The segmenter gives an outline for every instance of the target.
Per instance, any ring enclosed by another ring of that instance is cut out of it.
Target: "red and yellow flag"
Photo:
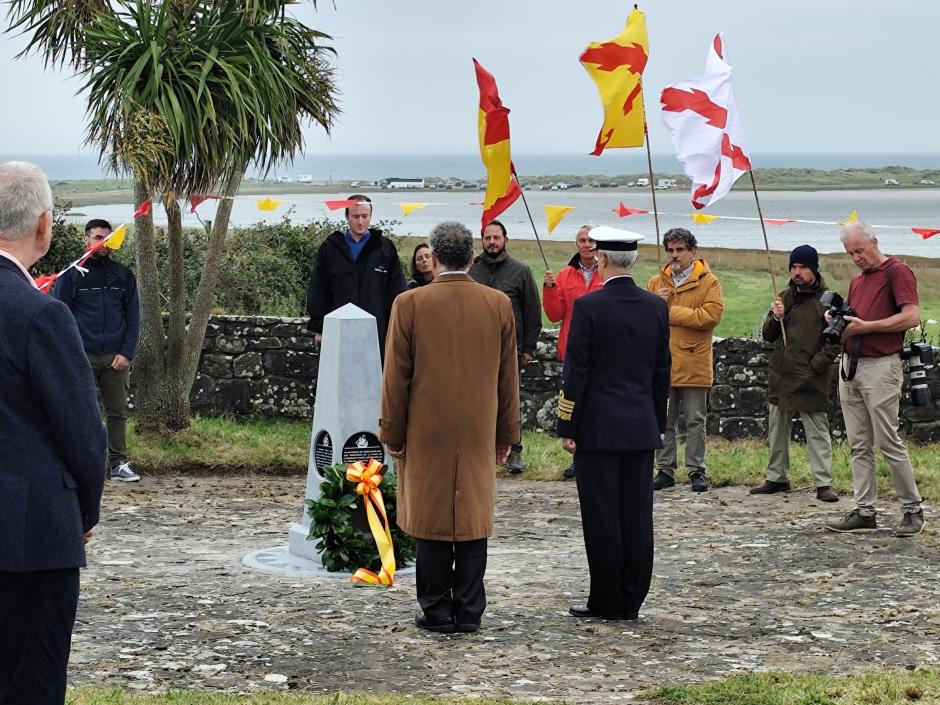
[[[635,8],[629,16],[626,27],[618,36],[606,42],[591,42],[581,56],[580,61],[597,86],[604,110],[604,122],[597,139],[593,155],[599,155],[607,148],[639,147],[643,145],[645,130],[645,115],[642,90],[642,73],[647,63],[649,51],[645,14]]]
[[[501,102],[494,77],[483,68],[476,59],[473,59],[480,96],[478,122],[478,129],[481,157],[487,171],[487,185],[481,227],[485,227],[517,200],[521,193],[519,186],[514,177],[510,151],[509,110]]]

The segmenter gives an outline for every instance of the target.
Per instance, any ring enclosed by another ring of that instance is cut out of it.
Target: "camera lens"
[[[926,371],[919,358],[915,357],[910,359],[909,363],[911,392],[911,401],[914,406],[925,406],[930,404],[931,397],[928,385],[926,379]]]
[[[920,407],[929,405],[931,401],[930,391],[924,383],[918,387],[912,387],[911,392],[911,401],[914,406]]]

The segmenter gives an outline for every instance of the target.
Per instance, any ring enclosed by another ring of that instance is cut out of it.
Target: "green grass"
[[[224,417],[195,417],[191,419],[192,427],[177,434],[162,436],[140,436],[136,434],[134,420],[128,426],[128,451],[133,463],[146,472],[174,472],[183,470],[239,472],[301,472],[306,471],[311,430],[309,421],[255,419],[249,420],[235,420]]]
[[[925,668],[912,671],[900,670],[878,670],[854,676],[833,676],[818,674],[791,674],[775,672],[735,676],[719,681],[699,685],[662,687],[645,692],[643,702],[653,705],[898,705],[916,703],[935,705],[940,702],[940,668]]]
[[[134,465],[146,473],[189,472],[302,474],[306,472],[310,437],[310,423],[305,420],[235,420],[227,418],[194,417],[192,428],[172,436],[137,436],[132,422],[128,433],[129,454]],[[763,480],[768,458],[767,444],[758,438],[732,442],[710,436],[707,449],[708,475],[715,486],[759,484]],[[570,465],[571,456],[561,449],[560,440],[549,434],[527,429],[523,436],[527,469],[519,478],[549,481],[562,479],[563,470]],[[940,445],[910,446],[909,451],[921,494],[928,499],[940,498]],[[833,446],[834,489],[849,496],[852,488],[849,447],[844,443]],[[791,485],[810,488],[812,481],[805,445],[793,443],[791,447]],[[878,463],[879,492],[886,497],[894,495],[887,466],[879,456]],[[500,477],[511,477],[501,470]]]
[[[731,442],[722,438],[709,437],[707,443],[708,476],[713,486],[753,486],[763,481],[769,457],[767,443],[760,439],[748,439]],[[564,469],[570,465],[571,456],[561,449],[560,440],[548,434],[526,430],[523,439],[527,468],[519,479],[560,480]],[[940,444],[923,446],[908,445],[908,448],[920,492],[926,500],[940,498]],[[847,443],[833,444],[833,487],[842,494],[852,496],[852,481],[850,469],[850,452]],[[790,448],[791,484],[794,488],[811,488],[813,483],[805,444],[792,443]],[[880,497],[894,496],[889,470],[883,459],[877,455],[877,478]],[[688,481],[679,473],[676,480],[683,482]],[[680,458],[685,449],[680,444]]]
[[[639,702],[649,705],[909,705],[913,703],[936,705],[940,702],[940,669],[934,667],[912,670],[880,669],[849,676],[834,676],[822,674],[789,674],[778,671],[732,676],[722,680],[696,685],[668,685],[649,690],[641,694]],[[66,701],[71,705],[512,705],[527,701],[480,699],[428,698],[386,694],[340,692],[326,695],[268,692],[249,695],[220,694],[203,691],[173,691],[165,693],[133,693],[117,689],[85,687],[69,690]]]
[[[70,705],[518,705],[529,701],[513,700],[437,698],[416,697],[390,694],[353,693],[338,692],[326,695],[269,692],[247,695],[220,694],[204,691],[185,690],[162,693],[134,693],[118,689],[85,687],[69,690],[66,701]]]

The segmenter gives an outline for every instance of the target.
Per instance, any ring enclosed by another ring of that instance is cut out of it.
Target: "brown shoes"
[[[791,490],[791,486],[789,482],[783,482],[783,483],[767,480],[765,480],[762,484],[751,488],[749,492],[751,494],[773,494],[783,492],[788,492]]]
[[[773,494],[791,491],[791,486],[789,482],[778,482],[766,480],[761,484],[750,489],[749,493],[753,495],[764,494]],[[825,502],[837,502],[839,499],[838,495],[834,492],[831,486],[822,486],[816,488],[816,499]]]

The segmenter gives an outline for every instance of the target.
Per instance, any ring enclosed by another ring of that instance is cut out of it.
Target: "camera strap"
[[[844,368],[844,355],[842,364],[840,366],[840,375],[843,381],[851,381],[856,375],[860,349],[861,345],[861,335],[853,337],[852,350],[849,356],[850,360],[848,374]],[[886,269],[886,285],[887,289],[893,309],[897,312],[898,308],[893,290],[892,277],[892,269],[894,264],[892,261]]]
[[[845,355],[844,354],[842,364],[840,364],[840,375],[843,381],[851,381],[856,375],[860,349],[861,345],[861,336],[857,336],[853,338],[852,346],[852,350],[849,356],[850,361],[848,374],[844,368]]]

